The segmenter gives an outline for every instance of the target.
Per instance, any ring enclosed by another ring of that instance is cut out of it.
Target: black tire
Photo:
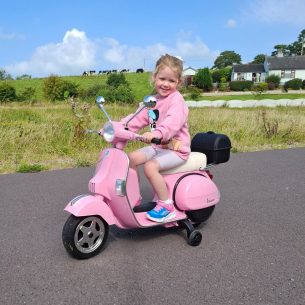
[[[63,228],[62,237],[63,242],[64,246],[69,254],[75,258],[80,259],[86,259],[94,256],[98,254],[104,247],[107,241],[109,229],[108,224],[104,220],[97,216],[81,217],[76,217],[72,214],[67,220]]]
[[[195,227],[208,220],[211,216],[214,210],[215,206],[215,205],[208,207],[203,209],[191,211],[188,211],[187,214],[189,218],[195,225],[194,225]]]
[[[191,232],[188,237],[188,241],[187,239],[189,245],[194,246],[198,246],[201,242],[202,238],[202,234],[199,231],[195,230]]]

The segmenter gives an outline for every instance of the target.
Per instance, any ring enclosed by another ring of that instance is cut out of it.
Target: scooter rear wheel
[[[67,220],[63,228],[62,237],[63,242],[64,246],[69,254],[75,258],[80,259],[86,259],[94,256],[98,254],[104,247],[107,241],[109,229],[108,224],[104,220],[97,216],[82,217],[78,217],[71,215]]]

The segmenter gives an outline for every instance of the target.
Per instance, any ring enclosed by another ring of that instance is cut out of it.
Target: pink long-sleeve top
[[[157,103],[155,107],[143,110],[127,124],[130,131],[136,132],[144,127],[149,126],[152,133],[158,138],[162,139],[162,143],[160,146],[153,144],[153,146],[157,146],[175,151],[179,157],[186,160],[188,158],[190,151],[190,137],[187,120],[189,111],[183,97],[178,90],[164,98],[157,95]],[[125,124],[130,117],[130,115],[121,120],[121,123]]]

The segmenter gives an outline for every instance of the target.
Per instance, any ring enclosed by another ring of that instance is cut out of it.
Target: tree
[[[194,80],[193,82],[195,86],[206,91],[211,91],[213,87],[211,74],[209,68],[205,67],[207,68],[201,69],[200,68],[194,78]]]
[[[216,59],[214,62],[214,64],[213,68],[217,68],[220,69],[225,68],[232,65],[234,63],[240,64],[241,62],[241,56],[233,51],[224,51],[220,53],[220,54]]]
[[[259,54],[255,56],[254,59],[251,63],[254,64],[263,64],[265,60],[265,54]]]
[[[279,54],[280,53],[281,53],[285,56],[289,56],[288,45],[283,44],[279,44],[274,46],[275,51],[272,52],[271,56],[275,56]]]
[[[275,46],[274,47],[275,51],[273,51],[271,55],[274,56],[276,56],[279,52],[283,53],[284,56],[298,55],[305,55],[305,44],[304,46],[305,40],[305,29],[301,31],[298,37],[298,40],[288,45],[283,44],[279,44]]]
[[[5,71],[4,69],[0,69],[0,80],[7,80],[12,79],[12,76]]]

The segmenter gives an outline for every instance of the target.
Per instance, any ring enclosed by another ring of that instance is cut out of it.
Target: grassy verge
[[[29,106],[25,104],[12,104],[0,107],[0,173],[10,173],[18,171],[32,171],[94,165],[98,157],[99,150],[106,145],[98,135],[78,133],[76,127],[81,125],[78,119],[74,116],[70,105],[66,103],[59,104],[46,104],[38,106]],[[270,109],[259,108],[243,109],[217,108],[202,108],[190,109],[189,125],[192,136],[198,132],[212,130],[219,133],[226,133],[232,140],[233,152],[238,152],[305,146],[305,107],[278,107]],[[98,129],[106,122],[104,116],[96,106],[91,106],[86,120],[82,122],[81,128]],[[106,105],[113,120],[117,120],[135,110],[135,106],[112,105]],[[129,151],[141,146],[141,143],[129,143],[127,150]]]
[[[251,94],[235,95],[216,95],[212,96],[208,95],[204,95],[204,94],[197,99],[200,100],[209,100],[207,101],[223,100],[227,101],[232,100],[257,100],[270,99],[274,100],[285,99],[296,99],[305,98],[305,93],[286,93],[268,94],[264,94],[256,95],[249,93]]]

